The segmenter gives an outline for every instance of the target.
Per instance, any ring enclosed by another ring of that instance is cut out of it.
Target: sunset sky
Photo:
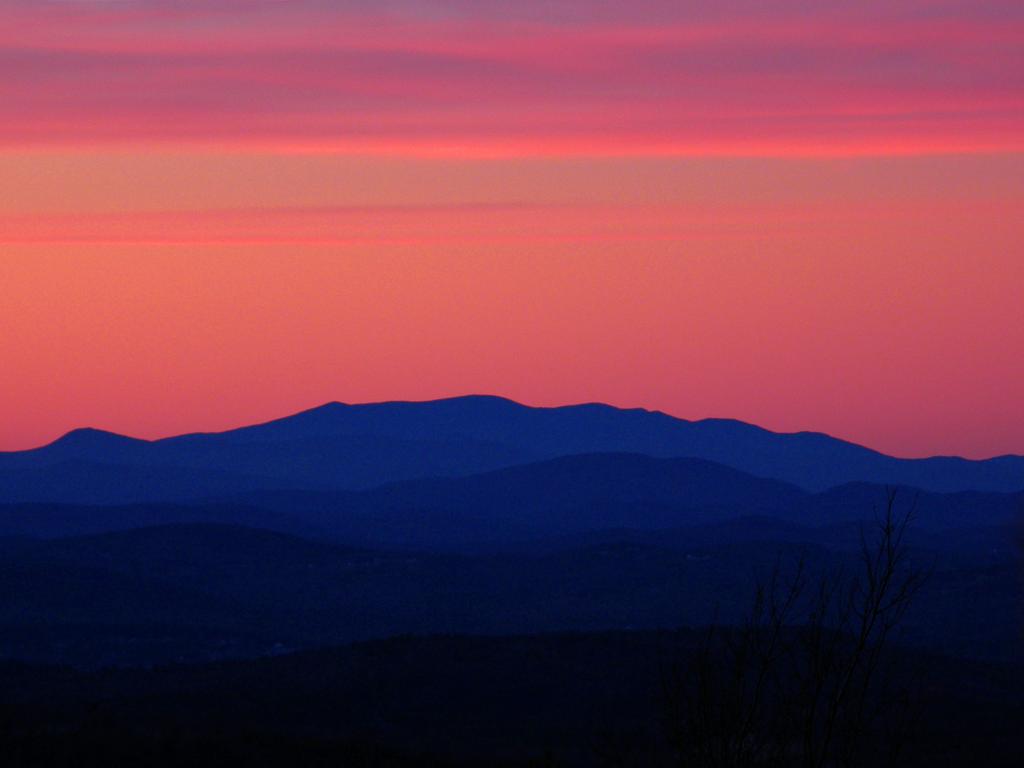
[[[142,437],[231,428],[335,400],[425,399],[474,392],[501,394],[536,406],[591,401],[659,409],[685,418],[734,417],[780,431],[820,430],[902,456],[1024,454],[1024,8],[1020,0],[822,0],[547,0],[0,0],[0,451],[33,447],[86,424]]]

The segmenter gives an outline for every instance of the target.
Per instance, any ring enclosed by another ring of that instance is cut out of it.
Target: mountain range
[[[756,517],[805,526],[826,526],[857,523],[874,519],[894,490],[903,509],[914,508],[917,528],[924,532],[1011,525],[1024,507],[1024,493],[964,492],[945,494],[867,483],[850,483],[814,493],[782,481],[756,477],[724,465],[693,458],[664,459],[638,454],[609,453],[572,455],[465,476],[411,479],[362,490],[303,490],[201,485],[210,476],[197,471],[196,485],[187,485],[191,470],[179,468],[161,474],[157,468],[96,465],[104,470],[90,472],[81,465],[60,464],[66,479],[73,465],[78,483],[66,497],[87,499],[93,503],[25,501],[0,504],[0,537],[62,537],[174,524],[209,523],[252,527],[360,547],[449,552],[520,550],[524,544],[582,536],[602,531],[652,531]],[[169,501],[131,501],[177,489],[167,478],[180,479],[183,492]],[[82,490],[87,485],[91,490],[124,493],[124,502],[106,504]]]
[[[332,403],[270,422],[219,433],[192,434],[152,441],[134,439],[94,429],[78,429],[42,448],[0,454],[0,503],[37,502],[104,504],[193,501],[266,490],[357,490],[416,478],[459,477],[570,455],[604,453],[634,453],[653,457],[703,459],[761,478],[782,481],[812,492],[854,482],[904,486],[940,493],[975,491],[1005,493],[1024,491],[1024,456],[1006,456],[983,460],[942,457],[903,460],[819,433],[778,434],[740,421],[716,419],[689,421],[642,409],[619,409],[599,403],[539,409],[492,396],[471,396],[424,402],[394,402],[359,405]]]
[[[532,408],[494,397],[470,397],[422,403],[333,404],[241,430],[146,441],[84,428],[36,450],[0,454],[0,595],[0,657],[86,664],[128,664],[247,657],[409,633],[496,634],[699,626],[740,616],[756,581],[780,562],[856,570],[862,539],[894,491],[900,512],[914,510],[911,562],[933,574],[907,621],[906,642],[963,657],[1009,659],[1017,650],[1018,563],[1014,532],[1024,508],[1024,458],[899,460],[820,434],[777,434],[735,421],[686,422],[658,413],[596,405]]]

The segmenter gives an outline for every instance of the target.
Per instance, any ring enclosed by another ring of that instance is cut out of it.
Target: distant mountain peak
[[[122,435],[109,431],[91,427],[84,427],[71,430],[48,445],[47,448],[62,447],[90,447],[102,445],[123,445],[144,443],[149,441]]]
[[[266,423],[272,423],[300,417],[310,417],[337,414],[357,409],[422,408],[439,408],[465,406],[496,406],[519,409],[525,409],[530,407],[505,397],[481,394],[468,394],[428,400],[391,400],[360,403],[351,403],[340,401],[330,401]]]
[[[339,401],[331,401],[309,408],[292,415],[323,413],[328,413],[343,410],[352,407],[352,404]],[[288,418],[287,416],[281,418]]]
[[[363,404],[368,407],[395,406],[416,406],[439,407],[466,406],[495,406],[520,409],[529,407],[509,398],[495,395],[470,393],[428,400],[394,400]]]

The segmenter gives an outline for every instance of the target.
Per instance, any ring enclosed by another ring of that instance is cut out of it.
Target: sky
[[[78,426],[93,426],[147,438],[254,423],[332,400],[360,402],[492,392],[538,406],[590,401],[662,410],[684,418],[732,417],[780,431],[819,430],[901,456],[1024,453],[1024,4],[997,0],[811,2],[792,0],[518,0],[0,0],[0,451],[39,446]]]

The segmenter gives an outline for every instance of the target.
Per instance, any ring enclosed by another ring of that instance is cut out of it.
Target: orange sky
[[[0,14],[0,250],[0,449],[30,448],[84,424],[147,437],[251,423],[331,400],[421,399],[471,392],[500,393],[535,405],[587,401],[656,408],[684,417],[731,416],[780,430],[819,429],[899,455],[1024,453],[1024,215],[1024,15],[1014,3],[824,3],[812,13],[795,3],[553,2],[550,14],[506,15],[495,0],[438,6],[402,0],[382,11],[362,2],[15,2]]]

